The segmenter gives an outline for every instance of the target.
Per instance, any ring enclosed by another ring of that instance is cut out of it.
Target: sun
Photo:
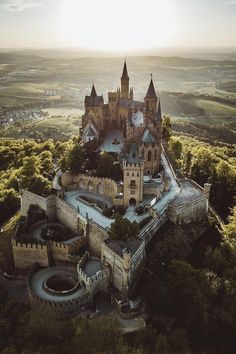
[[[61,11],[60,18],[60,31],[59,35],[62,41],[68,46],[73,46],[83,48],[101,49],[113,51],[141,49],[172,45],[174,42],[177,29],[177,23],[172,0],[121,0],[117,1],[111,0],[93,0],[89,1],[73,0],[64,0]]]

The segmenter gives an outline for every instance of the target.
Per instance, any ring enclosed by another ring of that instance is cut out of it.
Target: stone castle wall
[[[111,199],[115,198],[117,194],[118,190],[118,187],[116,182],[108,178],[104,178],[94,177],[82,174],[77,175],[73,175],[69,172],[64,172],[66,173],[62,173],[62,186],[67,188],[68,189],[72,190],[73,189],[77,189],[86,190],[105,195],[106,196]]]
[[[46,198],[39,196],[33,193],[26,190],[22,190],[21,199],[21,215],[23,216],[27,216],[28,208],[29,210],[30,205],[36,205],[38,206],[47,213],[47,207]]]
[[[124,288],[126,285],[126,278],[124,273],[123,264],[123,258],[113,251],[103,242],[101,246],[101,257],[102,263],[106,263],[110,266],[111,270],[111,282],[116,288],[122,292],[123,292]]]
[[[32,244],[28,243],[28,244],[16,242],[13,238],[12,243],[15,267],[19,269],[27,269],[31,267],[37,261],[39,265],[45,267],[49,266],[48,249],[46,244]]]
[[[77,233],[79,230],[83,230],[85,235],[86,232],[87,219],[80,215],[76,209],[66,203],[65,201],[54,195],[45,198],[23,189],[21,199],[21,215],[26,217],[29,208],[31,204],[37,205],[44,210],[50,221],[57,217],[57,218],[69,228],[73,231]]]
[[[57,198],[56,203],[56,212],[57,218],[74,232],[76,232],[78,231],[79,221],[78,211],[74,208],[68,205],[64,200]]]
[[[88,245],[89,249],[91,255],[100,258],[101,256],[101,249],[103,241],[107,240],[109,237],[106,230],[101,227],[92,220],[90,220],[89,223],[88,241]]]
[[[181,204],[179,206],[171,205],[169,206],[167,214],[169,219],[174,223],[177,225],[188,224],[194,222],[199,222],[203,221],[207,219],[208,209],[208,202],[207,197],[203,196],[193,201]]]

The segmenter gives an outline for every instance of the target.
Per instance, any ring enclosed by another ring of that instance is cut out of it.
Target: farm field
[[[222,104],[222,103],[204,99],[197,99],[193,102],[195,102],[196,106],[201,108],[204,109],[206,115],[207,114],[212,115],[227,116],[231,116],[236,118],[236,106],[232,106],[227,104]]]

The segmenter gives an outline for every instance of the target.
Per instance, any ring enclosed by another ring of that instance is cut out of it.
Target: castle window
[[[154,158],[156,162],[157,156],[157,149],[155,149],[155,155]]]
[[[148,152],[148,161],[150,162],[152,158],[152,152],[150,149]]]
[[[135,186],[136,184],[135,180],[131,180],[130,183],[132,186]]]
[[[127,176],[129,176],[129,172],[127,172]]]
[[[139,173],[137,173],[137,177],[139,177]]]
[[[134,173],[132,173],[133,178],[134,177]]]

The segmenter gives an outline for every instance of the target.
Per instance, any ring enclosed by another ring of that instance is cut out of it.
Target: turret
[[[130,95],[129,93],[130,99],[132,102],[133,100],[133,88],[130,89]]]
[[[125,271],[129,271],[131,266],[131,252],[128,247],[124,247],[126,248],[123,248],[123,267]]]
[[[90,95],[90,97],[96,97],[97,95],[96,90],[94,84],[93,84]]]
[[[152,78],[152,74],[151,73],[151,78],[150,82],[146,95],[144,99],[146,107],[148,106],[149,111],[150,110],[155,114],[157,110],[157,103],[158,99],[155,90]]]
[[[126,59],[124,63],[123,72],[121,78],[121,98],[129,99],[129,78],[127,68],[126,61]]]

